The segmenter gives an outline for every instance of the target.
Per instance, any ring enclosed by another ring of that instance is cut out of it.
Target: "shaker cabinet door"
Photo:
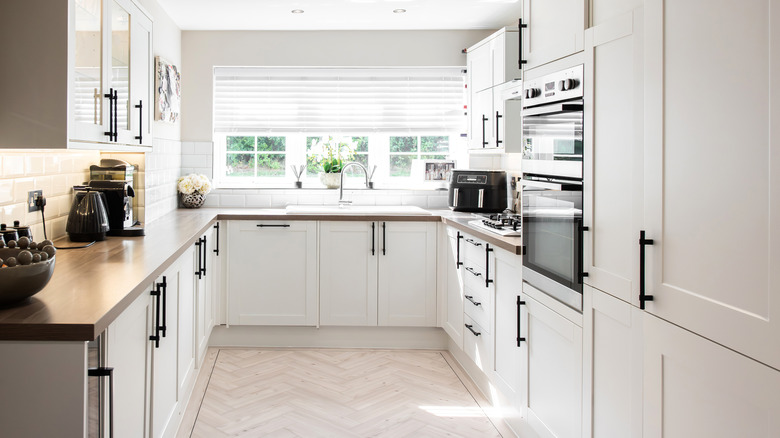
[[[780,153],[780,93],[774,85],[780,53],[780,9],[773,0],[721,1],[716,8],[707,0],[648,0],[645,4],[645,68],[646,92],[644,188],[646,238],[654,240],[646,249],[647,291],[655,300],[646,303],[648,312],[771,366],[780,368],[780,249]],[[727,99],[712,90],[734,90]],[[728,53],[728,62],[723,62],[723,53]],[[715,75],[711,66],[719,65]]]
[[[586,74],[585,123],[583,165],[583,183],[584,225],[589,228],[584,234],[585,283],[620,299],[638,305],[639,282],[638,232],[641,228],[643,200],[643,137],[642,26],[642,15],[640,10],[609,21],[585,31]]]
[[[229,236],[228,241],[228,323],[239,325],[299,325],[314,326],[318,323],[317,286],[317,221],[230,221],[228,225]]]

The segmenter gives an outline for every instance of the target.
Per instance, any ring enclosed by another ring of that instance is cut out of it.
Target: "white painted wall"
[[[182,141],[212,141],[212,128],[213,66],[454,66],[465,65],[465,54],[460,52],[494,32],[486,30],[452,31],[183,31],[181,40],[182,54]]]

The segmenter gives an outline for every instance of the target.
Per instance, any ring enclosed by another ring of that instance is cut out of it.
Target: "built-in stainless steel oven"
[[[523,280],[542,291],[577,310],[582,311],[583,267],[583,193],[582,189],[583,129],[583,67],[581,65],[526,82],[524,88],[523,114],[522,199]]]
[[[583,251],[582,205],[583,203],[582,180],[550,177],[524,174],[522,181],[522,202],[523,280],[542,291],[575,309],[582,312]]]
[[[552,175],[571,178],[582,178],[583,130],[583,67],[579,66],[525,82],[522,117],[523,133],[523,143],[522,166],[524,172],[535,174]]]

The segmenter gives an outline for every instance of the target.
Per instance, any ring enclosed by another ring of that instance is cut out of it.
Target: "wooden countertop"
[[[111,322],[139,296],[150,289],[152,283],[166,269],[217,220],[275,220],[404,221],[440,221],[481,238],[490,243],[516,254],[520,254],[520,239],[489,235],[466,224],[473,217],[445,210],[440,211],[432,210],[433,215],[399,215],[381,216],[286,214],[283,209],[226,209],[205,208],[195,210],[179,209],[145,226],[146,237],[111,237],[88,248],[58,251],[54,273],[49,283],[43,290],[21,304],[0,309],[0,340],[39,341],[92,341],[109,326]],[[58,246],[79,246],[64,238],[54,242]]]

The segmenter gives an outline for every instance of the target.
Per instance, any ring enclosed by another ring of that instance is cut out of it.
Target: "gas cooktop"
[[[467,222],[472,226],[476,228],[506,237],[517,237],[521,236],[521,219],[520,215],[503,213],[495,214],[475,214],[479,219],[474,220]]]

